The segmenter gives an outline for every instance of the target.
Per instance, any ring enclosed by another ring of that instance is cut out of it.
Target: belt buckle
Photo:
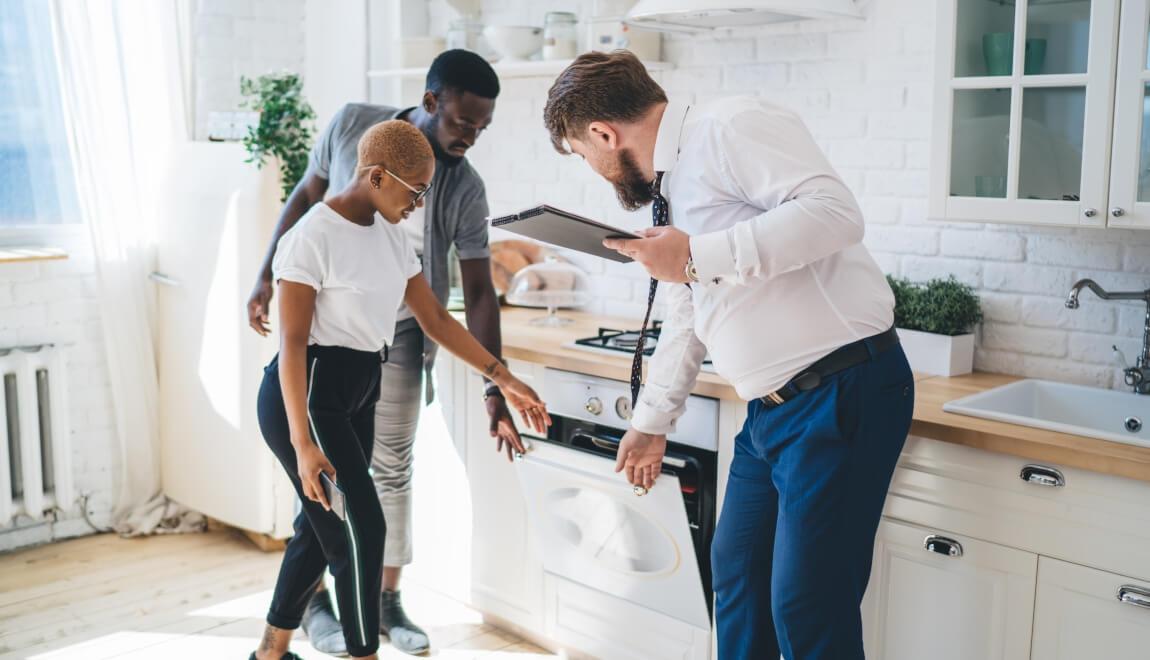
[[[779,395],[777,391],[773,391],[764,396],[777,406],[785,403],[785,400]]]

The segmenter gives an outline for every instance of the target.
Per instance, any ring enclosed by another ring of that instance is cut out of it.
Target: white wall
[[[1133,304],[1100,303],[1083,293],[1081,310],[1069,311],[1061,304],[1075,279],[1090,276],[1109,289],[1143,289],[1150,286],[1150,232],[1053,229],[970,224],[942,224],[926,220],[934,35],[934,2],[919,0],[872,0],[866,3],[866,21],[811,21],[724,32],[712,36],[672,37],[664,42],[664,57],[678,66],[656,77],[671,96],[699,99],[748,93],[790,106],[800,112],[865,209],[868,225],[867,243],[886,272],[920,280],[952,274],[979,289],[986,315],[975,360],[978,369],[1120,388],[1121,376],[1111,359],[1110,346],[1116,343],[1132,359],[1139,349],[1144,307]],[[620,211],[609,188],[576,159],[560,157],[550,149],[540,118],[550,80],[505,80],[493,126],[473,150],[472,160],[486,180],[493,211],[515,210],[543,200],[632,228],[649,224],[649,211],[630,215]],[[598,299],[591,311],[632,316],[640,315],[647,286],[639,268],[579,259],[591,273]],[[573,8],[586,17],[590,2],[564,2],[484,1],[485,22],[540,24],[545,10]],[[431,0],[432,30],[445,25],[454,13],[443,0]]]
[[[304,28],[305,32],[304,53],[304,94],[317,113],[317,128],[322,128],[342,105],[349,101],[366,99],[367,89],[367,32],[364,28],[367,18],[367,0],[344,0],[334,3],[329,0],[306,0]]]
[[[286,70],[303,74],[305,62],[305,0],[198,0],[193,26],[194,94],[195,138],[205,140],[208,112],[237,110],[242,99],[239,89],[239,76],[255,77],[266,73]]]
[[[87,230],[82,227],[50,240],[71,252],[68,261],[33,264],[0,265],[0,347],[57,342],[66,346],[73,461],[77,492],[91,494],[88,508],[96,525],[107,526],[114,503],[120,468],[108,374],[95,291],[96,275]],[[341,20],[347,28],[346,13],[331,12],[304,34],[305,0],[197,0],[194,22],[194,86],[196,138],[205,139],[208,110],[235,110],[240,102],[239,77],[287,69],[305,74],[305,42],[331,47]],[[0,551],[92,532],[80,516],[78,506],[71,506],[55,525],[19,520],[14,528],[0,528]],[[348,93],[349,75],[361,81],[362,74],[329,75],[322,81],[314,98],[325,99]],[[356,61],[353,52],[327,53],[314,69],[316,77],[332,65]],[[334,112],[334,107],[316,102],[317,112]]]
[[[96,294],[95,267],[86,234],[81,227],[78,232],[53,241],[70,252],[70,258],[65,261],[0,265],[0,347],[35,345],[50,343],[63,346],[66,351],[66,375],[71,432],[70,439],[76,493],[91,495],[87,506],[96,525],[107,526],[115,497],[115,484],[120,468],[111,400],[111,393]],[[21,517],[12,527],[0,527],[0,551],[91,532],[91,527],[83,521],[78,505],[61,507],[66,509],[54,525],[42,522],[32,523]]]

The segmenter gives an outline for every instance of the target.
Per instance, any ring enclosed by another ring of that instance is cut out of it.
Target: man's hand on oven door
[[[636,487],[636,494],[644,494],[653,487],[656,479],[660,473],[663,459],[666,449],[666,436],[643,433],[632,428],[626,432],[619,445],[615,470],[617,472],[623,471],[628,482]]]

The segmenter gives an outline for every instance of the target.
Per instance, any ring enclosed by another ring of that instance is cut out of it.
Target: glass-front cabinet
[[[935,219],[1058,225],[1150,227],[1150,135],[1144,136],[1143,126],[1150,128],[1150,54],[1147,50],[1150,0],[942,0],[940,4],[930,214]]]
[[[1150,0],[1125,0],[1122,7],[1116,78],[1113,153],[1108,214],[1108,226],[1150,228],[1150,38]]]

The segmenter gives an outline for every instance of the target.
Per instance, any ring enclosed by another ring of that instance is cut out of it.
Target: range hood
[[[862,18],[861,13],[854,0],[641,0],[627,13],[626,22],[636,27],[674,32],[692,32],[721,28],[755,26],[796,20],[838,18]]]

